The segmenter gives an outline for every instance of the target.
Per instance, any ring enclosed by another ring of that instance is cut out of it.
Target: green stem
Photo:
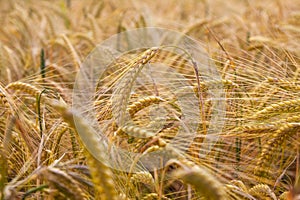
[[[23,195],[22,200],[25,200],[26,198],[27,197],[31,194],[37,192],[37,191],[41,191],[46,188],[48,188],[48,185],[44,185],[46,184],[42,185],[41,185],[37,187],[33,188],[29,190]]]

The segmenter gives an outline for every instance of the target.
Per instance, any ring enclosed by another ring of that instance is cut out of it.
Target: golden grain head
[[[299,166],[300,79],[299,38],[300,2],[295,0],[209,1],[188,0],[140,1],[105,0],[99,1],[54,0],[34,1],[11,0],[0,2],[0,130],[0,199],[145,199],[232,199],[296,199],[298,194]],[[158,27],[178,31],[178,38],[165,34],[153,34],[153,28],[142,29],[142,35],[131,38],[130,31],[147,27]],[[79,96],[85,98],[81,110],[77,109],[76,94],[82,77],[96,88],[83,87]],[[155,162],[159,166],[153,167],[151,156],[159,152],[167,152],[173,159],[160,154]],[[101,44],[110,45],[106,56],[99,55]],[[129,171],[112,168],[125,164],[131,167]],[[111,157],[114,162],[109,168],[104,160]],[[80,73],[86,68],[86,64],[95,67],[86,73]],[[111,36],[117,38],[114,44],[106,43]],[[196,47],[185,35],[197,42],[202,48]],[[85,94],[89,91],[95,92],[89,97]],[[118,155],[117,150],[122,150],[123,154]],[[132,152],[128,159],[126,152]],[[153,40],[155,45],[148,45]]]

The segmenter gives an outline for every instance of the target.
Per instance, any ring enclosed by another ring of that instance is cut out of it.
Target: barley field
[[[144,1],[102,0],[1,0],[0,6],[0,199],[77,199],[126,200],[237,200],[241,199],[262,200],[300,200],[300,17],[300,0],[185,0]],[[149,27],[157,27],[196,41],[201,45],[201,50],[195,48],[196,54],[188,54],[194,43],[188,44],[162,45],[128,51],[116,57],[99,53],[103,42],[110,45],[109,39],[114,35],[119,45],[132,46],[131,37],[136,43],[146,38],[126,34],[133,30],[143,30],[150,37],[156,37]],[[90,89],[87,68],[98,72],[92,81],[95,87]],[[197,65],[194,57],[203,61],[202,66]],[[130,153],[118,154],[117,148]]]

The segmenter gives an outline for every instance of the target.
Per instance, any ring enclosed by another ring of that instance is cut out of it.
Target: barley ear
[[[129,113],[131,117],[133,117],[135,113],[136,113],[144,108],[145,108],[153,104],[157,104],[162,101],[165,101],[161,98],[156,96],[151,96],[144,98],[140,99],[136,102],[135,102],[128,107],[127,110]]]
[[[166,200],[172,200],[170,198],[163,196],[160,197],[157,193],[150,193],[146,195],[141,199],[144,200],[159,200],[157,199]]]
[[[57,168],[52,167],[48,167],[46,168],[40,172],[43,176],[49,183],[51,185],[67,196],[69,198],[73,200],[78,200],[87,199],[87,198],[75,180],[65,172]]]
[[[253,117],[254,118],[265,118],[273,115],[280,114],[286,112],[298,112],[300,108],[300,99],[297,99],[293,100],[288,100],[277,103],[272,104],[257,112]]]
[[[255,197],[261,198],[264,197],[269,197],[274,200],[276,200],[277,199],[275,195],[271,190],[268,185],[263,184],[259,184],[253,187],[249,190],[249,194]]]
[[[86,147],[86,152],[87,162],[89,167],[96,192],[96,199],[106,200],[113,200],[117,199],[117,195],[114,187],[113,174],[110,168],[102,162],[105,156],[100,146],[101,142],[97,138],[95,131],[87,122],[74,111],[66,107],[66,105],[55,103],[57,102],[50,102],[56,109],[56,110],[60,112],[64,120],[70,124],[70,125],[75,131],[80,130],[85,130],[85,144],[89,144],[89,149],[89,151]],[[95,154],[99,157],[96,159],[93,155],[96,155]],[[90,149],[94,154],[90,154]],[[75,119],[76,121],[76,126],[75,123]]]
[[[74,47],[66,35],[62,35],[62,37],[67,46],[67,48],[70,53],[71,54],[73,63],[76,69],[79,69],[81,62],[79,56],[76,51]]]
[[[285,124],[284,124],[271,136],[269,141],[265,144],[259,157],[258,156],[257,168],[257,172],[259,173],[266,174],[268,170],[267,170],[271,160],[273,156],[272,155],[283,143],[286,139],[289,136],[295,134],[300,128],[300,124],[296,123],[287,123]]]
[[[26,93],[31,95],[35,97],[41,93],[41,91],[37,88],[34,86],[30,84],[21,82],[14,82],[9,84],[4,88],[7,90],[11,89],[14,90],[19,90]]]
[[[132,183],[136,183],[139,182],[152,186],[154,184],[154,180],[152,176],[149,172],[145,171],[141,171],[143,172],[138,172],[133,175],[130,179],[131,184]]]
[[[186,169],[182,169],[175,172],[175,176],[181,179],[185,183],[193,185],[195,188],[195,190],[199,192],[199,194],[209,199],[218,200],[226,200],[226,193],[224,189],[222,184],[217,180],[217,178],[212,175],[206,170],[198,166],[194,166],[194,167]]]

